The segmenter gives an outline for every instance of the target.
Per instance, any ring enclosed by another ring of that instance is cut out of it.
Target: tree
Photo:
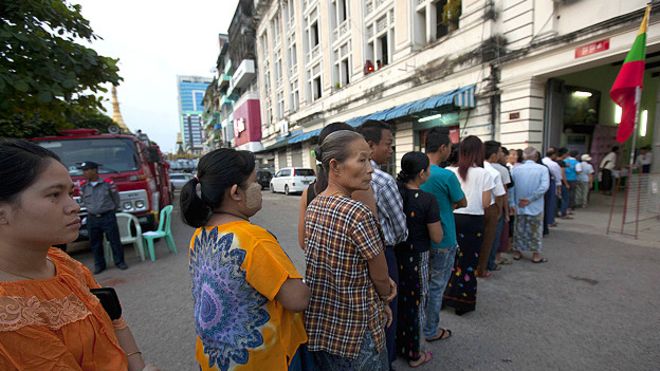
[[[92,49],[81,44],[81,42],[91,42],[101,38],[94,34],[88,22],[81,14],[81,5],[70,5],[66,0],[0,0],[0,136],[26,137],[53,134],[59,129],[77,127],[82,124],[94,124],[106,128],[109,121],[102,117],[102,98],[95,96],[100,92],[105,92],[104,83],[118,84],[122,78],[118,75],[117,59],[99,55]]]

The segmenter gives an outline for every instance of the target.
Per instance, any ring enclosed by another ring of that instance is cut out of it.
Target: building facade
[[[217,64],[218,75],[215,90],[219,99],[217,112],[219,123],[214,125],[214,129],[218,131],[217,135],[222,137],[221,146],[256,152],[262,150],[261,139],[261,116],[260,103],[257,85],[257,65],[255,49],[255,29],[254,4],[253,0],[240,0],[228,29],[227,42],[222,45]]]
[[[204,96],[208,86],[212,82],[211,78],[196,76],[177,76],[178,99],[180,128],[182,134],[183,146],[186,151],[197,154],[201,153],[205,139],[204,134],[202,116],[204,112]]]
[[[479,135],[483,140],[496,139],[511,147],[564,145],[586,152],[598,152],[610,144],[612,130],[616,130],[616,116],[607,91],[633,41],[642,18],[645,1],[589,0],[292,0],[285,1],[258,0],[257,5],[257,58],[261,103],[263,156],[278,168],[286,166],[312,166],[314,159],[311,149],[321,128],[331,122],[344,121],[356,126],[368,119],[384,119],[393,124],[395,135],[394,170],[405,152],[423,149],[426,130],[438,126],[447,127],[455,141],[468,135]],[[643,98],[647,107],[645,131],[639,141],[650,143],[654,129],[657,82],[652,61],[647,68],[648,79]],[[649,61],[660,46],[660,26],[652,16],[648,34]]]

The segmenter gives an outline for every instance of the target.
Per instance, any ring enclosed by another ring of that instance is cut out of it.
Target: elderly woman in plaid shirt
[[[373,170],[369,162],[370,152],[369,146],[360,134],[343,130],[329,135],[321,145],[319,157],[328,176],[328,187],[308,205],[305,219],[306,279],[312,293],[309,306],[305,313],[305,324],[309,340],[308,347],[322,370],[357,370],[384,371],[389,369],[384,330],[391,322],[391,312],[387,304],[396,296],[396,286],[389,278],[382,237],[376,219],[367,206],[350,198],[353,191],[369,189]]]

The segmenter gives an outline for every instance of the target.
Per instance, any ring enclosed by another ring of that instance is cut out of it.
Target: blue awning
[[[321,129],[317,129],[306,133],[303,133],[294,137],[289,140],[289,144],[301,143],[319,135],[321,131]]]
[[[447,92],[393,107],[367,115],[356,117],[348,120],[345,122],[355,127],[357,127],[368,120],[379,120],[384,121],[391,120],[426,111],[446,106],[452,105],[459,108],[474,108],[476,105],[474,96],[476,85],[471,85],[463,87]]]
[[[278,138],[277,139],[275,143],[259,151],[254,152],[256,153],[260,153],[265,152],[276,149],[286,146],[291,143],[291,139],[292,140],[303,134],[300,130],[298,130],[290,133],[290,135],[286,136],[282,136]]]

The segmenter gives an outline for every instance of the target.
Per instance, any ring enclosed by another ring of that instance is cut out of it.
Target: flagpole
[[[637,136],[637,130],[640,116],[641,106],[641,88],[637,85],[635,92],[635,117],[633,129],[633,134],[631,148],[631,154],[629,162],[629,170],[628,179],[630,180],[632,177],[632,170],[634,165],[636,144]]]

